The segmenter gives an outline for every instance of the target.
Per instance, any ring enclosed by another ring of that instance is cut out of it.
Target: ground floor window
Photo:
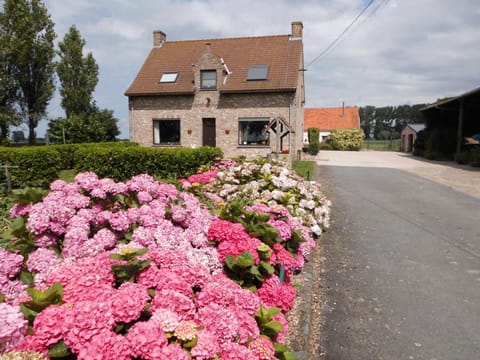
[[[154,144],[167,145],[180,145],[180,119],[154,119],[153,122]]]
[[[267,127],[269,123],[269,118],[240,118],[239,121],[239,145],[269,145],[269,132],[267,131]]]

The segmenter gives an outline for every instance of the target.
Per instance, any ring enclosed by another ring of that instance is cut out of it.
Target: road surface
[[[339,360],[385,359],[468,360],[480,359],[480,198],[453,189],[393,166],[388,167],[337,163],[323,159],[319,163],[319,175],[327,195],[333,201],[331,229],[321,239],[325,261],[321,281],[323,286],[322,305],[323,326],[318,331],[317,340],[323,355],[312,358]]]

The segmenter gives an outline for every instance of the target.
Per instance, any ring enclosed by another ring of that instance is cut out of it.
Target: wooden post
[[[464,115],[464,98],[460,99],[459,111],[458,120],[458,124],[457,141],[456,152],[458,155],[461,151],[463,142],[463,135]]]
[[[9,166],[7,161],[4,165],[0,165],[0,167],[3,167],[5,171],[5,174],[7,186],[7,194],[9,194],[12,192],[11,177],[9,170],[9,168],[18,168],[18,166]]]

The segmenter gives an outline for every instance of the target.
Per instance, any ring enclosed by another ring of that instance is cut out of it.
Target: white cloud
[[[480,2],[476,0],[377,0],[337,44],[318,61],[311,65],[306,73],[307,106],[312,107],[350,105],[389,105],[430,102],[440,97],[456,95],[480,86]],[[365,0],[304,0],[300,1],[288,0],[144,0],[140,1],[122,0],[44,0],[56,25],[58,40],[62,39],[69,26],[76,25],[100,66],[100,81],[95,94],[99,106],[112,109],[121,121],[123,136],[128,136],[128,112],[127,99],[123,94],[142,64],[152,45],[152,30],[159,29],[167,33],[167,41],[193,39],[281,34],[289,34],[291,21],[302,21],[304,25],[304,48],[306,64],[317,56],[349,25],[365,4]]]

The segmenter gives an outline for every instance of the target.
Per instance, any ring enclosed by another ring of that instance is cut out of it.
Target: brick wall
[[[277,116],[281,116],[288,121],[295,122],[289,109],[289,104],[291,100],[291,94],[228,94],[219,96],[218,92],[207,91],[191,96],[164,96],[130,97],[130,134],[131,140],[145,146],[153,146],[153,119],[180,119],[180,145],[186,147],[202,147],[202,118],[215,118],[216,132],[216,144],[224,153],[225,157],[229,157],[243,155],[248,157],[265,156],[275,150],[275,134],[270,135],[270,146],[245,146],[239,145],[239,118],[263,117],[271,119]],[[290,135],[283,140],[283,149],[290,149]],[[210,101],[208,103],[206,97],[210,97]]]

